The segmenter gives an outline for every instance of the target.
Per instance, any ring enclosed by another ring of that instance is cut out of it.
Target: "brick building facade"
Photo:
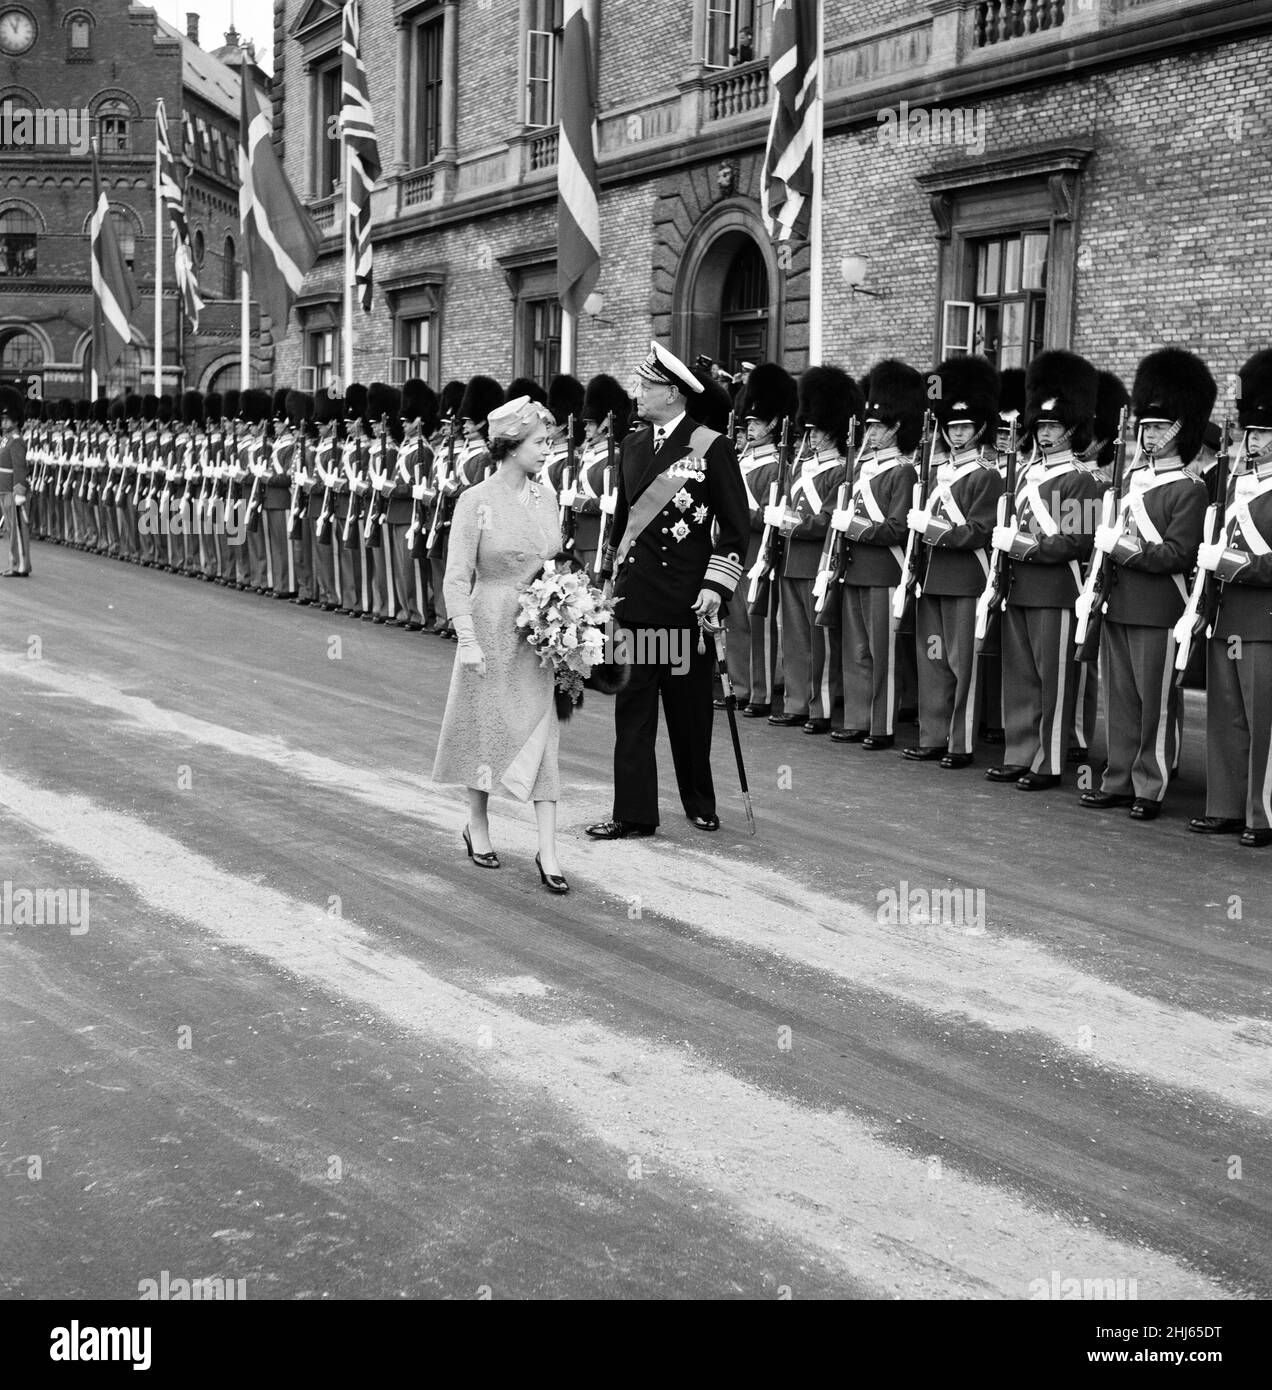
[[[187,160],[186,205],[205,306],[197,336],[178,314],[169,235],[165,233],[164,386],[167,391],[237,384],[239,367],[237,155],[240,66],[245,60],[255,82],[265,83],[248,52],[230,44],[214,57],[156,15],[154,10],[116,0],[0,0],[0,17],[17,16],[0,29],[0,115],[9,110],[8,130],[0,120],[0,183],[0,377],[29,386],[33,377],[52,398],[88,396],[92,313],[88,238],[93,199],[89,135],[99,139],[101,179],[137,286],[136,341],[121,364],[98,384],[102,392],[153,388],[154,280],[154,165],[156,100],[163,98],[174,152]],[[65,127],[45,120],[43,144],[30,144],[18,113],[64,111],[72,118]],[[258,346],[255,368],[266,376],[272,368],[269,342]]]
[[[884,353],[925,365],[951,350],[986,351],[1003,366],[1022,365],[1043,346],[1068,346],[1127,376],[1151,345],[1189,342],[1225,373],[1272,337],[1272,7],[1260,0],[842,0],[826,6],[824,357],[859,372]],[[385,174],[375,198],[376,301],[369,315],[355,308],[355,374],[361,379],[419,373],[435,384],[476,372],[547,377],[556,369],[554,80],[561,5],[553,0],[362,0],[363,45]],[[725,363],[771,356],[797,371],[808,361],[808,248],[776,253],[762,230],[757,193],[769,112],[765,40],[772,6],[760,0],[688,0],[674,6],[595,0],[603,263],[597,314],[581,316],[576,372],[625,371],[657,334],[688,358],[701,351]],[[338,167],[328,147],[340,14],[321,0],[276,0],[274,112],[287,169],[328,238],[278,358],[279,380],[326,379],[338,366],[341,272]],[[756,30],[752,62],[736,50],[743,26]]]

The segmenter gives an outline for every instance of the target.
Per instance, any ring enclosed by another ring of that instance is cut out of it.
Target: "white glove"
[[[1202,543],[1198,551],[1197,562],[1199,569],[1212,573],[1217,567],[1224,554],[1225,546],[1221,541],[1213,543]]]
[[[786,508],[781,504],[769,504],[764,507],[763,519],[765,525],[781,529],[784,525]]]
[[[1102,525],[1097,527],[1094,537],[1094,547],[1097,552],[1104,555],[1111,554],[1122,535],[1121,528],[1115,525]]]
[[[612,516],[616,512],[617,498],[617,493],[607,493],[602,495],[598,502],[602,513]]]
[[[908,513],[907,522],[909,529],[921,536],[925,533],[930,521],[930,511],[924,508],[912,507]]]
[[[842,533],[847,531],[854,511],[850,508],[835,508],[832,512],[830,525],[833,530]]]
[[[447,496],[453,496],[459,489],[459,484],[456,479],[448,477],[441,482],[440,487],[442,495]]]
[[[429,494],[429,491],[425,483],[420,483],[412,486],[411,493],[413,499],[417,501],[425,501]]]
[[[577,489],[571,485],[562,489],[558,495],[559,505],[563,507],[572,507],[578,495]]]
[[[1008,524],[994,526],[991,539],[992,548],[1005,553],[1010,552],[1019,533],[1016,526]]]

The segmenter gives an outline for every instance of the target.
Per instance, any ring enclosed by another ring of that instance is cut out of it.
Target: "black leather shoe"
[[[704,831],[715,831],[719,829],[720,823],[718,815],[713,814],[704,816],[697,816],[687,815],[687,819],[698,828]]]
[[[657,826],[645,824],[626,822],[618,820],[609,820],[586,827],[586,832],[589,837],[604,840],[654,836]]]
[[[542,865],[540,855],[536,854],[535,862],[540,874],[543,885],[552,893],[562,895],[569,892],[569,885],[564,876],[547,874]]]
[[[817,719],[810,719],[803,725],[803,729],[806,734],[815,735],[819,735],[829,733],[830,729],[830,719],[819,718]]]
[[[1030,770],[1026,765],[1001,765],[989,768],[985,774],[986,780],[999,783],[1016,782]]]
[[[808,717],[807,713],[793,714],[771,714],[768,719],[769,724],[780,727],[788,727],[801,726],[807,721]]]
[[[1129,813],[1130,818],[1142,821],[1151,821],[1157,819],[1161,813],[1161,803],[1143,798],[1134,798]]]
[[[944,769],[961,769],[970,766],[973,761],[973,755],[969,753],[947,753],[940,761],[940,767]]]
[[[847,743],[863,743],[868,736],[868,731],[855,729],[841,728],[832,731],[830,736],[832,741]]]
[[[1109,793],[1102,791],[1094,790],[1083,793],[1080,798],[1080,804],[1085,807],[1093,809],[1106,809],[1131,805],[1135,801],[1131,795]]]
[[[883,751],[893,748],[896,738],[892,735],[879,735],[869,734],[862,741],[862,748],[871,751]]]
[[[501,865],[495,852],[481,853],[475,852],[472,843],[469,829],[466,825],[461,834],[469,858],[479,867],[487,869],[499,869]]]
[[[747,705],[742,711],[743,716],[747,718],[767,718],[771,712],[771,705],[767,703],[753,703]]]
[[[921,746],[911,746],[902,750],[902,756],[908,760],[924,762],[940,760],[947,756],[948,750],[946,746],[925,747]]]
[[[1061,777],[1057,774],[1045,774],[1028,771],[1015,781],[1017,788],[1028,791],[1033,791],[1056,788],[1061,784]]]
[[[1238,818],[1230,818],[1206,816],[1191,818],[1188,823],[1189,830],[1197,833],[1211,835],[1238,834],[1245,830],[1242,821]]]
[[[1264,847],[1272,843],[1272,830],[1244,827],[1240,835],[1239,844],[1244,847]]]

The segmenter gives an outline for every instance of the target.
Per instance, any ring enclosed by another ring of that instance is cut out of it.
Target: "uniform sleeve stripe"
[[[731,592],[736,586],[741,576],[743,566],[734,559],[721,556],[713,556],[708,565],[704,577],[704,582],[711,582],[721,585]]]

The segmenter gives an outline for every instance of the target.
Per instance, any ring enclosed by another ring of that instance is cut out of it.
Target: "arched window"
[[[193,253],[196,268],[202,266],[204,260],[206,247],[204,234],[202,229],[195,230],[193,241]]]
[[[102,103],[97,109],[97,129],[100,151],[105,154],[127,153],[130,149],[130,109],[123,101],[109,100]]]
[[[34,217],[22,208],[10,207],[0,211],[0,277],[34,276],[37,272],[38,225]]]
[[[131,272],[135,269],[136,247],[136,231],[132,218],[112,207],[110,213],[117,236],[122,257]]]
[[[239,289],[239,279],[238,268],[235,261],[236,249],[233,237],[226,235],[223,251],[223,278],[222,297],[228,300],[238,299]]]
[[[240,389],[240,364],[237,359],[232,362],[216,369],[208,381],[205,391],[223,393],[228,390]]]
[[[99,395],[113,397],[122,392],[143,390],[143,383],[151,382],[152,361],[150,349],[134,345],[126,345],[117,364],[107,373],[99,377],[98,385]],[[92,351],[91,336],[83,348],[84,394],[89,395],[91,377]],[[152,389],[148,383],[144,389]]]
[[[32,334],[23,330],[9,332],[7,337],[0,333],[0,376],[6,377],[41,371],[44,364],[44,349],[39,340]]]
[[[725,274],[721,305],[719,361],[731,372],[737,371],[742,360],[761,362],[767,358],[768,316],[770,297],[768,271],[762,252],[751,238],[742,237]]]

